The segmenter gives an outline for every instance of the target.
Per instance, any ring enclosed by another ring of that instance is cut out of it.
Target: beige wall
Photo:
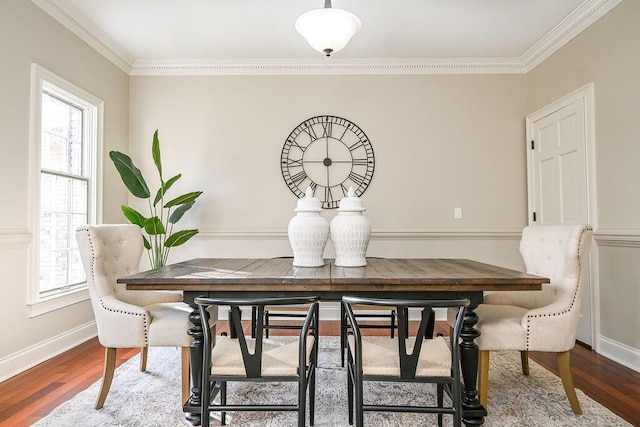
[[[510,233],[513,241],[526,221],[526,186],[524,136],[525,75],[482,75],[478,76],[247,76],[225,77],[131,77],[131,154],[150,177],[154,171],[150,156],[151,134],[158,127],[167,176],[183,171],[180,191],[204,190],[204,194],[181,226],[191,223],[203,232],[199,239],[211,240],[210,251],[214,251],[220,236],[235,232],[274,233],[286,239],[286,227],[297,201],[284,182],[279,166],[281,150],[287,135],[301,122],[314,115],[330,114],[348,118],[360,126],[372,141],[376,159],[373,181],[362,198],[375,236],[417,233],[431,239],[434,232],[480,233],[482,238],[495,241],[495,233]],[[380,242],[371,245],[389,255],[410,252],[402,247]],[[425,243],[420,251],[438,255],[442,243]],[[463,207],[463,219],[453,219],[453,207]],[[497,257],[492,261],[513,264],[513,260]],[[227,251],[242,243],[230,239]],[[330,220],[336,211],[324,211],[323,215]],[[474,255],[481,257],[492,256],[483,251]],[[291,252],[288,245],[276,250]]]
[[[29,1],[21,0],[1,0],[0,5],[0,53],[2,73],[0,80],[0,145],[2,152],[0,159],[0,226],[0,271],[2,275],[2,296],[0,306],[0,365],[12,367],[14,358],[38,357],[39,349],[46,349],[49,342],[58,339],[63,342],[73,339],[73,331],[93,321],[93,314],[88,301],[33,318],[27,316],[27,292],[29,280],[29,256],[34,234],[29,218],[31,196],[28,192],[29,177],[32,172],[29,167],[30,93],[31,63],[35,62],[103,100],[105,105],[104,124],[104,152],[113,149],[126,150],[128,146],[129,106],[129,77]],[[117,176],[107,169],[104,180],[104,198],[114,202],[105,207],[104,218],[106,222],[119,220],[118,200],[126,201],[126,192],[119,186],[112,185]]]
[[[373,233],[368,256],[471,258],[519,269],[524,268],[517,249],[521,230],[526,222],[526,185],[524,131],[525,75],[432,76],[285,76],[131,77],[131,155],[149,181],[157,181],[150,153],[152,131],[159,129],[165,176],[183,172],[183,178],[172,189],[174,195],[200,189],[205,192],[179,225],[198,227],[201,232],[190,244],[173,249],[169,262],[196,257],[210,256],[267,257],[292,255],[285,230],[298,200],[285,185],[280,168],[280,155],[285,139],[300,122],[317,115],[327,114],[345,117],[360,126],[372,142],[376,164],[373,181],[362,197]],[[333,304],[324,304],[325,316],[338,315]],[[463,219],[453,219],[453,207],[463,207]],[[328,209],[322,213],[329,221],[336,212]],[[330,240],[324,256],[334,256]],[[130,200],[146,213],[144,202]]]
[[[626,363],[640,366],[640,318],[637,307],[640,302],[640,275],[638,271],[638,260],[640,256],[640,192],[638,188],[640,181],[640,144],[638,129],[638,115],[640,105],[640,1],[626,0],[533,70],[527,74],[527,115],[535,111],[590,82],[594,82],[595,100],[597,207],[598,222],[596,233],[600,258],[599,273],[600,332],[598,350]]]

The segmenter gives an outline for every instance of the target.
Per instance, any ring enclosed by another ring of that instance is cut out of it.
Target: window
[[[98,181],[97,158],[102,101],[54,74],[34,64],[32,70],[33,77],[32,140],[33,154],[32,163],[34,172],[32,192],[34,235],[34,277],[30,293],[30,315],[35,316],[88,298],[84,270],[75,238],[75,231],[78,226],[97,221]]]

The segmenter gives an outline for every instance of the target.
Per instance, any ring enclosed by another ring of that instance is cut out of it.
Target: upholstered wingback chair
[[[192,340],[186,331],[192,326],[188,319],[191,310],[188,305],[182,302],[182,295],[178,293],[159,291],[131,291],[125,289],[125,285],[116,283],[117,278],[138,272],[140,259],[144,249],[141,231],[137,225],[89,225],[80,227],[76,231],[76,237],[85,271],[93,309],[96,319],[99,341],[105,348],[105,362],[101,389],[94,409],[102,408],[110,387],[115,368],[116,348],[141,348],[140,371],[146,371],[147,353],[148,347],[182,347],[182,396],[184,402],[189,392],[189,346]],[[211,315],[213,324],[217,318],[217,312]]]
[[[485,295],[484,302],[476,310],[479,319],[477,325],[481,335],[476,339],[480,352],[478,384],[480,402],[487,406],[487,395],[490,351],[513,350],[520,351],[523,374],[528,375],[528,351],[554,352],[557,356],[559,370],[564,388],[574,413],[581,414],[581,410],[575,391],[570,368],[569,351],[575,346],[587,265],[593,234],[591,225],[537,225],[523,228],[520,250],[528,273],[550,278],[550,284],[543,286],[543,291],[529,291],[497,292]]]

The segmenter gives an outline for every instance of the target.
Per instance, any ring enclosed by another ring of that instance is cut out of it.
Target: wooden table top
[[[117,283],[125,283],[128,290],[239,291],[249,292],[268,291],[286,292],[305,291],[330,292],[359,291],[472,291],[515,290],[540,290],[549,279],[514,270],[466,259],[412,259],[368,258],[366,267],[337,267],[329,258],[323,267],[293,267],[291,258],[248,259],[241,258],[230,259],[201,258],[186,261],[120,278]]]

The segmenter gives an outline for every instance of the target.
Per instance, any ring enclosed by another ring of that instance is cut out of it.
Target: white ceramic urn
[[[329,235],[329,222],[319,214],[322,211],[320,199],[313,197],[313,190],[308,186],[304,197],[299,199],[295,211],[297,214],[290,221],[288,227],[288,236],[293,252],[293,266],[302,267],[318,267],[324,265],[324,251]]]
[[[371,227],[368,218],[363,215],[364,208],[361,199],[355,195],[355,191],[350,186],[347,196],[341,199],[338,210],[338,214],[332,219],[330,226],[330,232],[336,255],[335,261],[335,265],[341,267],[360,267],[366,265],[366,254],[371,232]]]

